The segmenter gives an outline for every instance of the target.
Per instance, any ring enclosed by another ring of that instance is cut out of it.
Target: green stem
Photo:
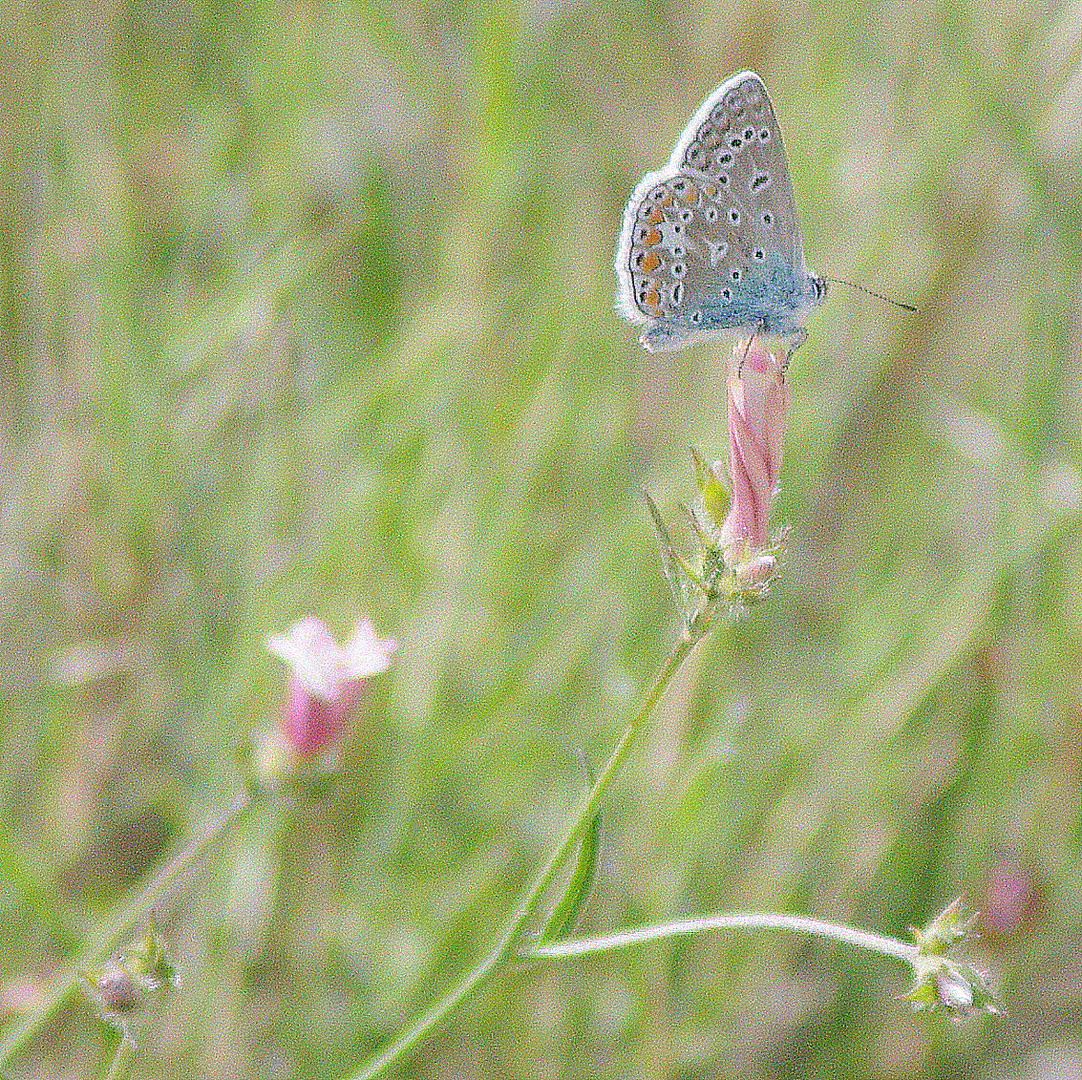
[[[0,1044],[0,1063],[4,1063],[38,1031],[50,1015],[64,1003],[79,983],[83,971],[102,960],[119,945],[132,926],[146,918],[166,888],[181,874],[204,855],[244,813],[252,804],[251,795],[245,790],[228,809],[208,825],[179,853],[174,857],[124,910],[89,935],[78,955],[67,965],[35,1008],[26,1013]]]
[[[525,959],[535,959],[577,956],[600,952],[653,940],[695,933],[710,929],[753,929],[778,928],[819,935],[885,955],[913,965],[918,957],[918,949],[914,944],[846,926],[800,916],[772,913],[726,913],[637,928],[591,938],[572,939],[540,945],[523,947],[515,951],[517,957]]]
[[[129,1074],[131,1065],[133,1045],[125,1034],[121,1033],[118,1043],[116,1052],[104,1080],[121,1080]]]
[[[507,958],[515,956],[514,944],[543,894],[565,862],[584,829],[595,816],[601,800],[660,697],[687,656],[698,636],[685,635],[678,642],[627,727],[592,787],[577,809],[572,821],[544,867],[511,916],[499,940],[483,959],[410,1027],[368,1062],[349,1080],[367,1080],[377,1076],[401,1057],[456,1008],[473,990],[493,976]]]

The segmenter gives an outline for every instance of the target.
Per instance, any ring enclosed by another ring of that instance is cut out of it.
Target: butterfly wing
[[[790,179],[778,126],[766,91],[757,75],[745,71],[724,82],[703,103],[681,135],[666,168],[643,177],[626,207],[616,261],[619,307],[630,321],[648,324],[641,341],[649,349],[676,348],[705,332],[767,325],[774,311],[803,289],[804,267]]]
[[[707,97],[678,139],[668,166],[673,170],[704,174],[714,180],[739,209],[756,212],[745,218],[745,231],[768,246],[796,270],[805,268],[790,175],[781,134],[768,94],[759,76],[748,71],[732,76]],[[764,224],[761,213],[769,213],[773,220]]]

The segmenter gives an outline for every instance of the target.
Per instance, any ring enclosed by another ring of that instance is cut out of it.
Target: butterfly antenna
[[[898,307],[908,311],[918,313],[919,309],[912,305],[898,301],[877,292],[861,285],[840,279],[834,278],[827,278],[829,282],[845,285]]]

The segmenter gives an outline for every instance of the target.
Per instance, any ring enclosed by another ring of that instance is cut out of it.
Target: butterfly
[[[762,80],[752,71],[732,75],[707,97],[679,137],[666,167],[641,178],[625,209],[615,262],[618,310],[632,322],[644,325],[639,342],[650,352],[668,350],[738,331],[781,338],[791,354],[805,339],[804,318],[824,300],[828,281],[805,267],[787,161],[774,112]]]

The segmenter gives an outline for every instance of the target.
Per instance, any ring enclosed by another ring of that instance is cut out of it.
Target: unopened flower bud
[[[774,554],[765,553],[757,555],[733,568],[733,574],[736,581],[741,587],[747,588],[762,584],[765,581],[769,581],[776,573],[778,560]]]
[[[117,954],[100,968],[82,974],[86,987],[100,1009],[103,1019],[119,1028],[130,1041],[127,1024],[129,1018],[143,1006],[149,993],[176,984],[175,970],[167,957],[165,940],[159,935],[152,917],[143,938],[129,946],[124,952]]]
[[[990,868],[985,883],[978,924],[982,939],[995,945],[1002,944],[1031,926],[1040,918],[1042,903],[1042,891],[1039,881],[1028,871],[1016,863],[1005,858],[996,861]]]
[[[105,1011],[109,1013],[126,1014],[134,1011],[139,1005],[144,994],[143,989],[129,973],[119,966],[113,966],[102,970],[92,977],[90,984],[96,997]]]
[[[722,548],[734,550],[735,558],[726,560],[730,566],[767,547],[770,514],[776,493],[782,458],[783,440],[789,397],[788,385],[782,375],[785,356],[768,352],[754,340],[736,343],[727,370],[727,412],[730,452],[729,469],[732,500],[721,533]]]

